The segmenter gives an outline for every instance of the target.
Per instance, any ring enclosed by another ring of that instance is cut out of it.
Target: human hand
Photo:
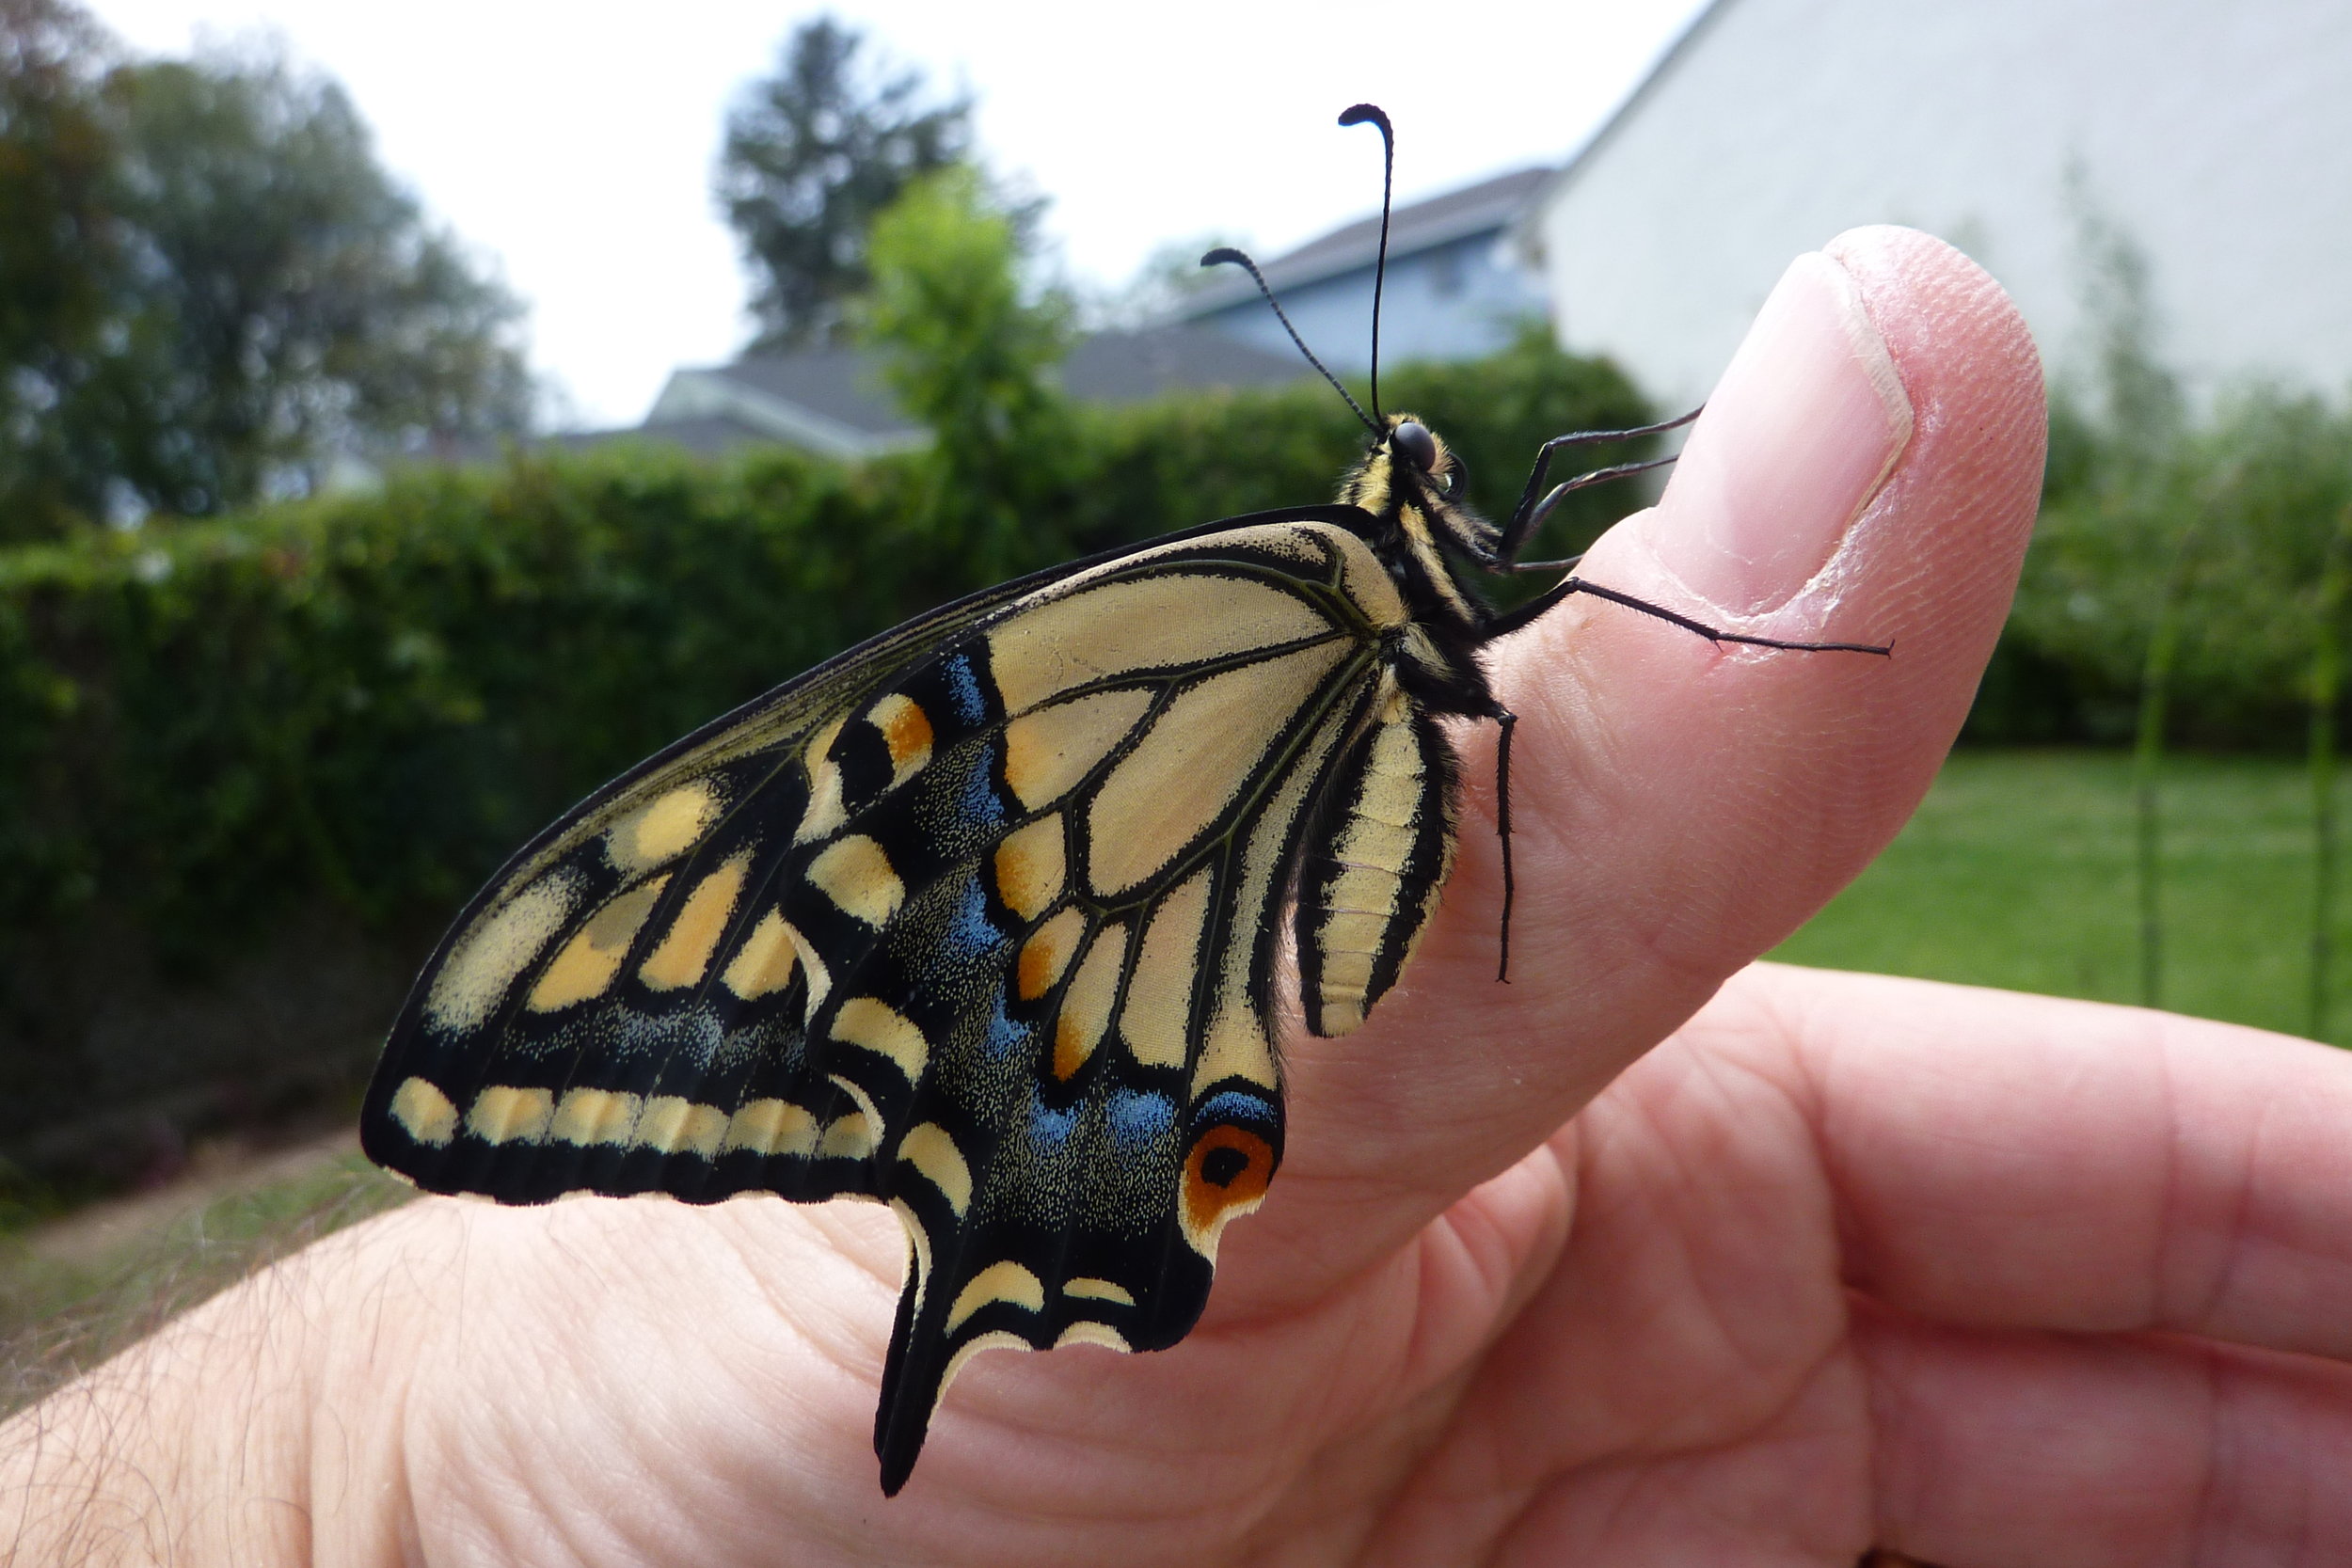
[[[1471,786],[1461,865],[1406,982],[1355,1037],[1291,1041],[1288,1160],[1263,1212],[1229,1230],[1208,1315],[1168,1354],[983,1354],[946,1398],[906,1493],[881,1498],[867,1436],[903,1257],[896,1222],[871,1206],[580,1200],[528,1212],[431,1199],[326,1243],[222,1299],[21,1423],[62,1455],[100,1430],[135,1484],[82,1489],[189,1557],[617,1561],[1850,1561],[1874,1543],[1948,1561],[2123,1561],[2352,1539],[2352,1521],[2320,1514],[2352,1402],[2328,1306],[2352,1255],[2352,1184],[2326,1128],[2352,1109],[2352,1070],[2319,1047],[2117,1009],[1742,965],[1807,916],[1890,838],[1931,779],[1998,628],[2039,489],[2042,409],[2033,350],[1998,290],[1950,249],[1900,230],[1862,230],[1791,273],[1716,398],[1661,507],[1614,530],[1581,575],[1715,623],[1769,635],[1898,641],[1893,660],[1724,650],[1614,607],[1574,599],[1497,650],[1498,689],[1521,717],[1514,779],[1519,878],[1513,984],[1492,981],[1500,871],[1491,831],[1491,735],[1460,734]]]

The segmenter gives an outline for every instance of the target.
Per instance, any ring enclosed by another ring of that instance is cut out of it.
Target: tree
[[[508,336],[519,309],[501,288],[477,274],[451,237],[427,230],[416,204],[375,163],[368,133],[338,85],[267,57],[135,66],[112,73],[105,97],[123,141],[121,212],[140,239],[134,346],[123,357],[147,390],[126,404],[125,476],[155,507],[194,514],[246,499],[274,483],[313,483],[326,452],[366,439],[406,444],[520,427],[530,396],[520,354]]]
[[[532,393],[514,329],[520,310],[376,164],[367,130],[339,87],[267,53],[102,65],[114,51],[88,20],[57,0],[1,0],[0,90],[0,538],[53,535],[77,517],[209,514],[262,497],[313,489],[338,451],[408,447],[522,427]]]
[[[82,383],[101,341],[121,238],[104,201],[114,147],[96,103],[97,78],[106,41],[87,17],[54,0],[0,0],[0,539],[13,532],[46,533],[81,497],[72,477],[80,463],[71,434],[52,413]]]
[[[757,279],[752,305],[761,325],[755,350],[840,343],[850,336],[850,304],[868,284],[867,235],[876,219],[918,178],[962,162],[970,149],[970,100],[962,97],[930,103],[919,71],[895,70],[864,55],[864,36],[826,16],[799,26],[784,45],[775,75],[755,84],[729,116],[717,182],[718,195]]]
[[[872,286],[856,317],[864,337],[886,355],[886,377],[900,404],[932,430],[933,497],[927,520],[935,546],[953,556],[962,578],[986,582],[1008,575],[1038,552],[1040,531],[1063,511],[1046,499],[1057,481],[1056,454],[1065,450],[1066,405],[1050,376],[1069,346],[1072,309],[1057,292],[1032,298],[1023,286],[1021,219],[993,199],[978,171],[960,165],[916,180],[872,226]]]

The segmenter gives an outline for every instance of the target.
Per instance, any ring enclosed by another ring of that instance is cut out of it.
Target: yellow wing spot
[[[533,1143],[543,1140],[552,1116],[554,1097],[547,1088],[494,1086],[480,1091],[467,1116],[466,1126],[469,1133],[489,1144]]]
[[[862,1111],[836,1119],[826,1127],[816,1152],[818,1158],[867,1159],[875,1152],[880,1141],[875,1123]]]
[[[852,1101],[865,1120],[874,1128],[877,1141],[884,1123],[871,1097],[861,1084],[851,1077],[839,1073],[831,1073],[828,1080],[848,1095]]]
[[[602,994],[616,977],[630,946],[670,878],[665,873],[614,898],[589,919],[541,974],[527,1002],[533,1011],[552,1011]]]
[[[812,1021],[830,991],[831,980],[829,970],[806,938],[794,927],[786,921],[783,925],[786,934],[793,945],[799,962],[806,976],[806,999],[804,1008],[804,1023]]]
[[[803,752],[811,791],[810,799],[795,835],[794,843],[805,843],[836,831],[847,820],[843,781],[838,766],[831,760],[830,750],[844,726],[844,720],[834,720],[817,734]]]
[[[905,897],[905,888],[880,843],[867,835],[850,834],[827,847],[812,860],[805,873],[806,879],[846,912],[868,926],[879,929],[898,910]]]
[[[979,1334],[960,1347],[950,1357],[942,1377],[938,1394],[934,1398],[934,1409],[937,1400],[944,1398],[948,1388],[976,1355],[992,1349],[1029,1350],[1034,1349],[1021,1336],[1006,1331],[998,1330]]]
[[[945,1196],[958,1219],[965,1215],[971,1196],[972,1178],[967,1163],[952,1136],[937,1124],[927,1122],[911,1129],[900,1143],[898,1160],[911,1165]]]
[[[760,918],[722,974],[722,983],[739,999],[750,1001],[780,991],[790,983],[798,958],[789,927],[779,911],[771,908]]]
[[[438,1087],[421,1077],[412,1076],[404,1081],[389,1101],[389,1112],[415,1142],[437,1148],[446,1146],[454,1135],[458,1120],[456,1107]]]
[[[1242,1077],[1270,1093],[1277,1091],[1277,1071],[1272,1047],[1263,1024],[1246,1002],[1228,997],[1210,1025],[1207,1038],[1192,1080],[1192,1093],[1197,1096],[1209,1085],[1230,1077]]]
[[[524,889],[478,922],[453,948],[435,978],[427,997],[426,1011],[436,1023],[452,1030],[476,1029],[488,1021],[516,977],[536,958],[573,911],[577,885],[571,877],[558,872]]]
[[[1259,578],[1179,569],[1160,575],[1060,586],[1048,597],[1001,622],[988,632],[993,676],[1007,713],[1021,713],[1074,686],[1136,672],[1186,665],[1333,633],[1339,628],[1302,599]],[[1273,544],[1278,535],[1267,530],[1263,542]]]
[[[619,1145],[628,1143],[642,1102],[635,1094],[578,1087],[568,1090],[555,1107],[548,1136],[583,1147],[603,1144]]]
[[[1165,897],[1146,930],[1120,1015],[1120,1031],[1136,1061],[1145,1066],[1182,1068],[1188,1048],[1187,1032],[1197,984],[1201,939],[1208,905],[1211,874],[1204,868]]]
[[[1104,1300],[1129,1307],[1136,1306],[1136,1299],[1129,1290],[1112,1281],[1089,1276],[1077,1276],[1067,1281],[1062,1290],[1067,1296]]]
[[[1104,781],[1089,810],[1089,866],[1094,890],[1105,896],[1126,892],[1157,872],[1224,811],[1273,749],[1292,733],[1315,691],[1353,648],[1336,640],[1209,677],[1181,692]]]
[[[1022,1264],[1009,1259],[991,1264],[975,1275],[957,1295],[948,1311],[944,1332],[952,1335],[979,1309],[996,1304],[1009,1304],[1035,1313],[1044,1307],[1044,1289],[1038,1275]]]
[[[900,1199],[892,1198],[888,1206],[900,1221],[909,1242],[909,1275],[914,1288],[914,1314],[919,1319],[923,1300],[931,1268],[931,1247],[928,1231],[910,1205]]]
[[[1065,1081],[1076,1074],[1094,1052],[1106,1030],[1116,997],[1126,941],[1126,927],[1121,924],[1108,927],[1098,935],[1067,989],[1056,1022],[1051,1069],[1056,1077]]]
[[[628,875],[650,869],[674,858],[695,844],[718,816],[723,801],[713,781],[696,780],[675,788],[614,823],[605,833],[606,857],[614,868]]]
[[[745,1103],[730,1117],[721,1146],[721,1153],[745,1148],[762,1156],[807,1156],[815,1153],[819,1136],[814,1117],[804,1107],[778,1099],[763,1099]]]
[[[1153,693],[1146,689],[1098,693],[1031,711],[1011,721],[1004,729],[1004,772],[1007,783],[1026,808],[1038,809],[1066,795],[1122,740],[1152,704]]]
[[[1093,1344],[1122,1353],[1129,1353],[1133,1348],[1119,1331],[1107,1324],[1089,1320],[1074,1320],[1064,1328],[1055,1341],[1056,1348],[1073,1344]]]
[[[715,1156],[729,1128],[730,1117],[717,1106],[695,1102],[677,1096],[660,1096],[647,1100],[634,1130],[633,1143],[665,1153],[691,1152],[708,1158]]]
[[[640,979],[652,990],[676,990],[700,983],[723,935],[747,874],[750,858],[748,850],[730,858],[693,887],[662,940],[640,968]]]
[[[1035,919],[1060,895],[1067,875],[1065,831],[1062,817],[1058,814],[1043,817],[1014,832],[999,844],[993,862],[998,894],[1009,910],[1025,920]]]
[[[894,1062],[911,1084],[919,1081],[928,1066],[929,1043],[920,1028],[886,1003],[871,997],[851,997],[843,1003],[829,1027],[832,1037],[884,1056]]]
[[[930,761],[934,739],[933,727],[921,706],[903,693],[893,692],[877,701],[866,718],[881,733],[893,766],[891,787],[896,788],[919,770]]]
[[[1065,908],[1032,933],[1021,950],[1016,966],[1016,990],[1022,1001],[1036,1001],[1058,984],[1085,933],[1085,916],[1077,910]]]

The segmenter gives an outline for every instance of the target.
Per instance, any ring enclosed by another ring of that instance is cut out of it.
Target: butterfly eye
[[[1445,479],[1445,496],[1451,499],[1459,499],[1466,491],[1469,482],[1467,462],[1457,452],[1450,453],[1451,461]]]
[[[1402,454],[1412,467],[1423,474],[1431,473],[1437,462],[1437,449],[1434,436],[1427,428],[1416,421],[1406,420],[1396,426],[1391,435],[1391,449]]]

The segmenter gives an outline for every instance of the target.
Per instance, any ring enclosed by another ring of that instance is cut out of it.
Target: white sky
[[[829,8],[941,87],[973,90],[983,157],[1053,200],[1046,228],[1074,279],[1108,287],[1126,279],[1159,243],[1217,231],[1273,254],[1377,205],[1377,135],[1333,127],[1337,111],[1360,99],[1382,103],[1399,127],[1399,198],[1426,196],[1495,171],[1564,158],[1634,84],[1703,0],[1554,0],[1553,4],[1222,1],[1184,8],[1031,0],[844,0]],[[770,71],[790,27],[820,7],[731,0],[85,0],[135,50],[181,55],[197,40],[275,31],[295,59],[339,77],[376,133],[381,158],[530,302],[532,359],[578,424],[634,423],[675,366],[727,359],[746,338],[745,283],[734,244],[708,194],[725,108],[742,84]]]

